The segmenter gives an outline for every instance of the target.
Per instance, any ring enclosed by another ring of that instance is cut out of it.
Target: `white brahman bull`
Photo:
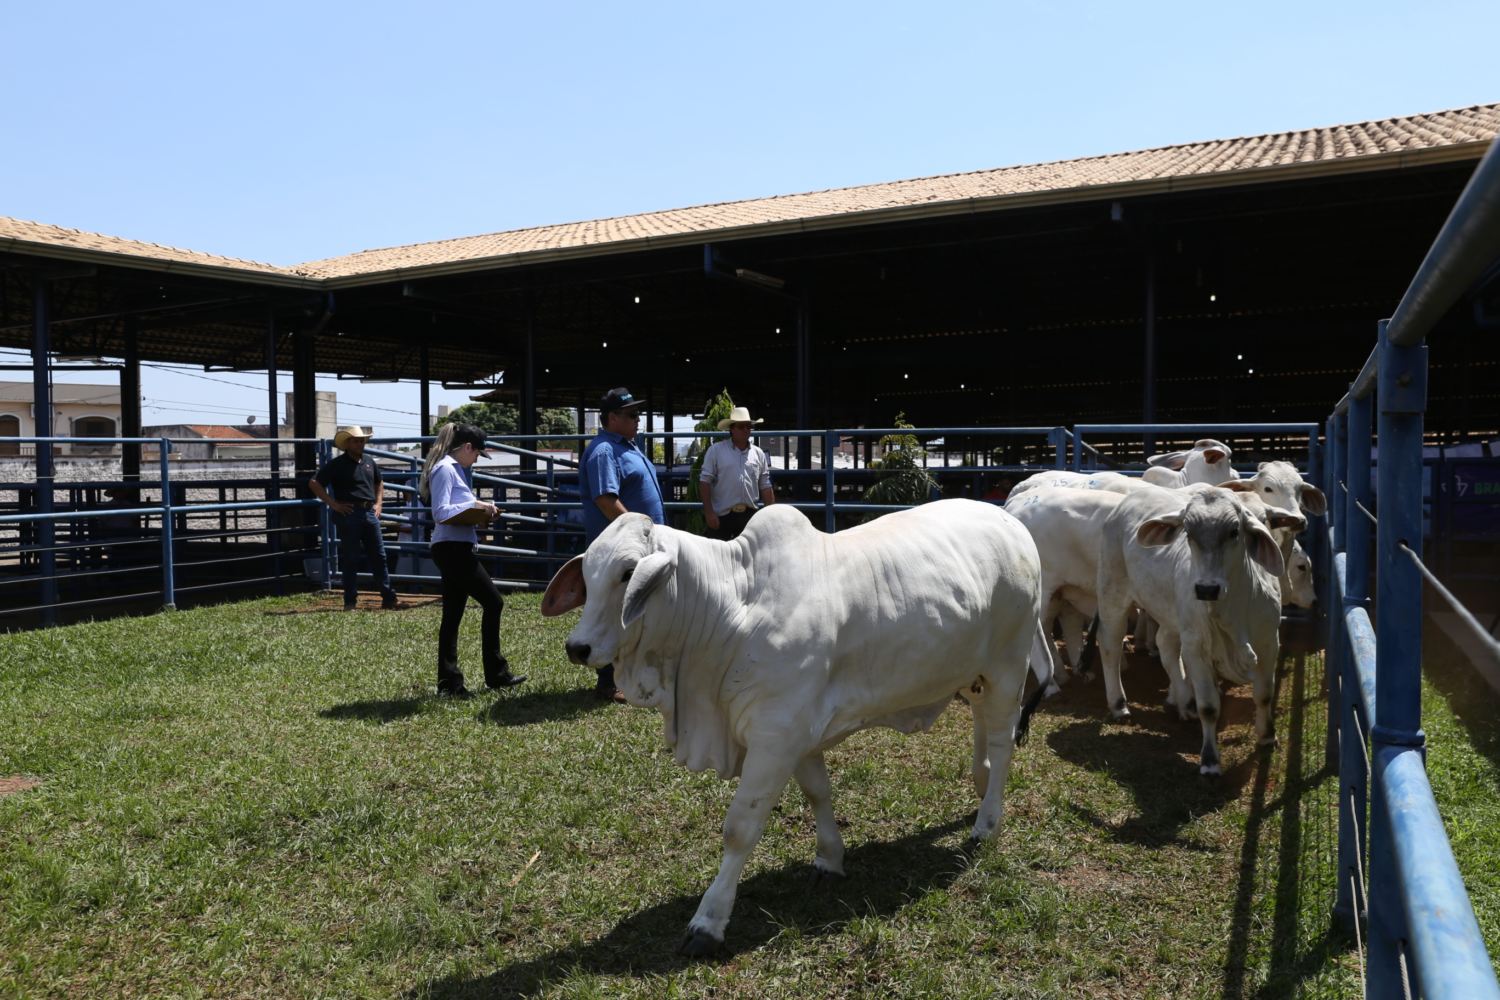
[[[1068,470],[1049,470],[1031,475],[1014,486],[1007,496],[1007,503],[1033,490],[1048,488],[1067,488],[1108,491],[1123,494],[1139,489],[1150,488],[1150,483],[1114,472],[1075,472]]]
[[[1087,623],[1097,612],[1096,588],[1103,521],[1124,498],[1124,493],[1056,486],[1030,490],[1007,501],[1005,509],[1027,527],[1037,548],[1041,570],[1041,620],[1048,635],[1054,620],[1060,620],[1068,667],[1081,668],[1080,657],[1074,654]],[[1047,643],[1054,656],[1052,678],[1047,687],[1048,696],[1057,692],[1063,661],[1056,657],[1056,646]]]
[[[844,845],[835,821],[823,752],[858,730],[879,726],[910,732],[929,728],[958,692],[972,703],[975,723],[973,777],[983,796],[971,837],[991,837],[1001,819],[1003,790],[1013,750],[1042,691],[1021,706],[1030,653],[1043,656],[1038,618],[1039,569],[1035,546],[1019,522],[992,504],[955,499],[938,501],[832,535],[820,533],[791,505],[774,505],[759,512],[734,542],[710,540],[658,525],[638,513],[622,515],[553,578],[543,599],[542,614],[552,617],[582,605],[584,613],[565,641],[570,660],[592,666],[614,663],[617,685],[631,703],[659,709],[677,760],[692,770],[710,769],[740,780],[724,822],[723,864],[689,925],[682,951],[700,955],[722,943],[742,869],[788,779],[795,776],[816,815],[816,870],[841,875]]]
[[[1202,486],[1188,492],[1135,493],[1125,498],[1104,521],[1097,590],[1100,601],[1099,641],[1109,705],[1116,718],[1130,714],[1120,680],[1121,647],[1132,603],[1158,621],[1161,657],[1172,684],[1168,699],[1186,715],[1196,709],[1203,731],[1199,773],[1217,776],[1221,771],[1216,737],[1220,700],[1216,673],[1237,684],[1253,684],[1256,732],[1262,744],[1274,742],[1271,708],[1279,646],[1281,552],[1274,537],[1251,510],[1224,490]],[[1280,510],[1277,517],[1302,521],[1302,515]]]
[[[1173,489],[1196,484],[1218,484],[1238,478],[1238,474],[1230,463],[1231,449],[1226,445],[1213,439],[1199,439],[1191,449],[1149,456],[1147,460],[1148,467],[1141,477],[1144,482]]]

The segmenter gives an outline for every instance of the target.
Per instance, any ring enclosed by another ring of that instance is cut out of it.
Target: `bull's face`
[[[615,662],[631,628],[644,614],[647,600],[671,579],[674,563],[670,553],[659,551],[653,536],[655,525],[643,514],[624,514],[609,525],[584,554],[569,561],[551,580],[542,601],[542,615],[552,618],[582,606],[583,614],[564,644],[571,662],[598,668]]]
[[[1251,479],[1220,483],[1223,488],[1256,494],[1267,506],[1293,512],[1304,512],[1309,515],[1322,515],[1326,509],[1326,497],[1318,488],[1304,481],[1295,467],[1284,460],[1260,463],[1256,476]]]
[[[1191,485],[1202,483],[1210,484],[1234,479],[1237,475],[1231,464],[1231,451],[1227,445],[1212,439],[1202,439],[1194,443],[1193,449],[1150,456],[1147,465],[1169,469],[1183,473],[1183,482]]]
[[[1294,543],[1291,557],[1287,561],[1285,574],[1282,579],[1282,603],[1304,608],[1311,608],[1315,602],[1315,587],[1311,559],[1299,544]]]
[[[1284,564],[1275,540],[1254,516],[1225,492],[1212,488],[1193,493],[1180,511],[1144,521],[1137,530],[1137,542],[1148,547],[1171,544],[1179,534],[1185,536],[1189,557],[1188,569],[1195,597],[1203,601],[1216,601],[1228,594],[1232,569],[1248,557],[1277,577],[1281,576]]]

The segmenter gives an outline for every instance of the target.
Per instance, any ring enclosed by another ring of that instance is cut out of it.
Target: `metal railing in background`
[[[1500,254],[1500,147],[1490,147],[1390,320],[1379,323],[1375,348],[1326,423],[1325,492],[1330,500],[1329,565],[1336,613],[1330,614],[1327,664],[1330,711],[1328,757],[1340,776],[1338,915],[1359,929],[1364,919],[1366,996],[1381,998],[1420,996],[1458,1000],[1500,999],[1500,990],[1426,774],[1426,738],[1421,728],[1421,671],[1424,574],[1478,634],[1481,649],[1495,653],[1495,641],[1423,566],[1423,432],[1428,366],[1426,336]],[[1380,442],[1372,498],[1372,429]],[[1375,623],[1370,618],[1372,573],[1375,581]]]
[[[40,479],[28,482],[0,484],[0,490],[16,494],[17,499],[0,510],[0,630],[33,621],[53,625],[62,610],[158,601],[162,608],[175,608],[179,595],[263,584],[281,584],[301,567],[286,565],[299,549],[282,545],[284,538],[313,535],[313,526],[280,524],[281,512],[314,504],[313,500],[272,497],[246,502],[191,502],[188,491],[225,491],[224,483],[173,476],[171,446],[193,439],[154,438],[30,437],[6,439],[21,444],[56,446],[86,442],[91,445],[144,445],[158,448],[158,478],[82,483]],[[58,505],[57,494],[97,493],[108,489],[158,495],[157,501],[84,506],[71,501]],[[266,562],[269,568],[258,575],[243,573],[245,563]],[[255,492],[274,492],[275,479],[255,482]],[[259,523],[242,527],[241,513],[260,513]],[[201,582],[179,583],[179,572],[185,570]],[[279,479],[284,488],[294,487],[293,477]],[[216,543],[212,552],[203,549],[206,542]],[[204,529],[204,518],[217,522]]]

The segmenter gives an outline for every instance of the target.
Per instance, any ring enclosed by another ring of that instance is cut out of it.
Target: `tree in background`
[[[519,434],[519,408],[509,403],[472,402],[458,407],[441,419],[436,426],[454,422],[473,424],[492,436],[506,436]],[[536,433],[569,435],[578,433],[573,412],[566,407],[539,408]],[[572,445],[567,442],[544,442],[543,446],[566,448]]]
[[[864,502],[889,505],[916,505],[927,502],[940,487],[926,468],[926,452],[914,434],[898,433],[882,436],[878,443],[884,453],[880,459],[871,461],[870,468],[884,473],[863,495]],[[903,430],[914,429],[913,425],[907,422],[904,411],[896,415],[892,426]]]

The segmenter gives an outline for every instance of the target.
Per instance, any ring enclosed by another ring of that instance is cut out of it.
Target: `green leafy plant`
[[[885,473],[864,492],[862,499],[869,503],[891,505],[915,505],[927,502],[939,486],[926,467],[926,452],[915,435],[907,433],[883,435],[877,442],[883,453],[881,458],[871,461],[870,467]],[[915,428],[906,420],[904,412],[899,412],[894,419],[893,426],[903,431]]]

